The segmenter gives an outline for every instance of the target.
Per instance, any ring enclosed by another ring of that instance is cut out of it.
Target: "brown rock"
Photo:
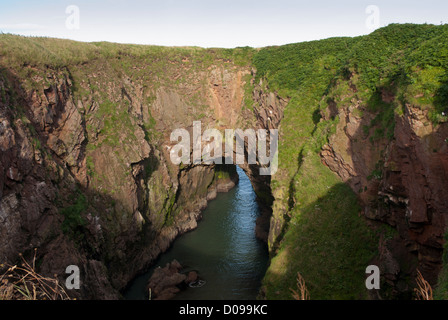
[[[175,297],[175,296],[180,290],[179,288],[175,287],[169,287],[165,289],[154,298],[154,300],[169,300]]]
[[[190,271],[187,276],[185,280],[185,283],[188,284],[192,283],[196,281],[197,281],[198,277],[198,275],[196,271]]]
[[[10,167],[7,171],[7,177],[12,180],[17,181],[21,181],[22,177],[20,173],[16,167]]]
[[[182,266],[177,260],[173,260],[170,264],[167,264],[168,267],[170,272],[174,273],[178,273],[182,268]]]
[[[151,290],[151,298],[158,300],[164,300],[172,298],[179,290],[178,286],[186,280],[187,276],[178,272],[183,268],[178,261],[174,260],[170,264],[168,262],[164,268],[160,268],[155,269],[150,279],[149,279],[147,287],[148,291]]]

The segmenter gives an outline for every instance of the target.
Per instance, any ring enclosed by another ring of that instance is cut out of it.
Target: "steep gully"
[[[75,99],[70,72],[47,72],[48,84],[43,91],[25,88],[23,80],[17,78],[13,71],[8,70],[0,85],[5,93],[0,110],[0,189],[1,205],[0,210],[2,242],[0,246],[0,260],[14,264],[20,252],[28,259],[37,247],[39,271],[48,275],[59,274],[62,282],[66,265],[78,265],[81,270],[81,289],[71,293],[74,297],[84,299],[115,299],[120,297],[119,292],[139,273],[147,269],[161,253],[166,251],[177,236],[195,228],[208,201],[216,197],[217,192],[228,191],[235,183],[235,170],[227,166],[190,165],[182,168],[171,165],[168,154],[169,142],[165,141],[166,148],[149,144],[145,138],[146,132],[142,123],[148,111],[137,85],[127,78],[109,94],[129,101],[136,144],[125,150],[102,144],[97,149],[89,150],[89,145],[101,138],[101,124],[95,114],[100,109],[93,91],[81,100]],[[235,113],[242,112],[241,73],[225,71],[227,77],[222,77],[220,69],[219,76],[209,78],[212,93],[211,104],[217,117],[232,114],[223,111],[230,108]],[[257,236],[267,241],[272,200],[268,176],[259,176],[257,165],[241,164],[242,168],[250,179],[261,207],[261,215],[257,222]],[[259,88],[254,91],[256,128],[272,128],[278,126],[286,101]],[[183,110],[178,93],[160,89],[151,111],[163,125],[160,129],[166,134],[170,132],[171,118],[179,116],[174,109]],[[113,193],[103,189],[106,185],[114,186]],[[221,179],[218,172],[228,172]],[[234,116],[229,122],[236,126]]]

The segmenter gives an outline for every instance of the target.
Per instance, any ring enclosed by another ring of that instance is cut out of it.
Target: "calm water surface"
[[[170,249],[157,260],[154,267],[163,266],[174,259],[178,260],[184,267],[185,271],[196,270],[201,278],[207,281],[202,288],[189,288],[177,294],[175,299],[190,300],[234,300],[255,299],[267,267],[268,255],[267,246],[255,237],[255,222],[259,212],[255,194],[248,178],[241,168],[237,167],[237,171],[240,179],[238,185],[227,193],[219,193],[216,199],[209,201],[208,206],[203,213],[203,219],[198,223],[198,228],[177,238]],[[145,286],[153,271],[153,267],[149,272],[137,278],[125,294],[125,299],[145,299]]]

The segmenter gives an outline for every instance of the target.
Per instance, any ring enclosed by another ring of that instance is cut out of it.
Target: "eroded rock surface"
[[[354,103],[348,107],[328,109],[324,117],[329,117],[332,111],[337,113],[339,120],[335,134],[331,136],[329,142],[321,152],[322,161],[355,191],[363,203],[364,215],[371,220],[388,224],[398,231],[395,237],[380,244],[380,265],[389,282],[398,287],[397,291],[405,291],[411,289],[399,281],[410,275],[414,279],[417,268],[432,285],[437,284],[437,276],[442,265],[442,255],[446,222],[448,215],[448,194],[446,193],[448,165],[448,146],[445,140],[448,134],[448,127],[443,124],[436,127],[429,121],[427,112],[408,104],[404,106],[404,115],[395,115],[395,123],[393,139],[383,139],[372,143],[363,128],[369,125],[374,116],[365,111],[361,118],[355,109],[361,108],[360,104]],[[394,97],[382,95],[385,102],[393,101]]]

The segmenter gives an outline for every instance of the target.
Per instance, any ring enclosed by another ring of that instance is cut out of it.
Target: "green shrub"
[[[77,190],[74,196],[76,198],[73,204],[66,207],[60,209],[59,212],[64,216],[64,220],[61,227],[63,232],[70,237],[80,241],[83,237],[83,227],[85,226],[86,222],[82,215],[86,211],[88,206],[88,202],[86,197],[81,191]]]

